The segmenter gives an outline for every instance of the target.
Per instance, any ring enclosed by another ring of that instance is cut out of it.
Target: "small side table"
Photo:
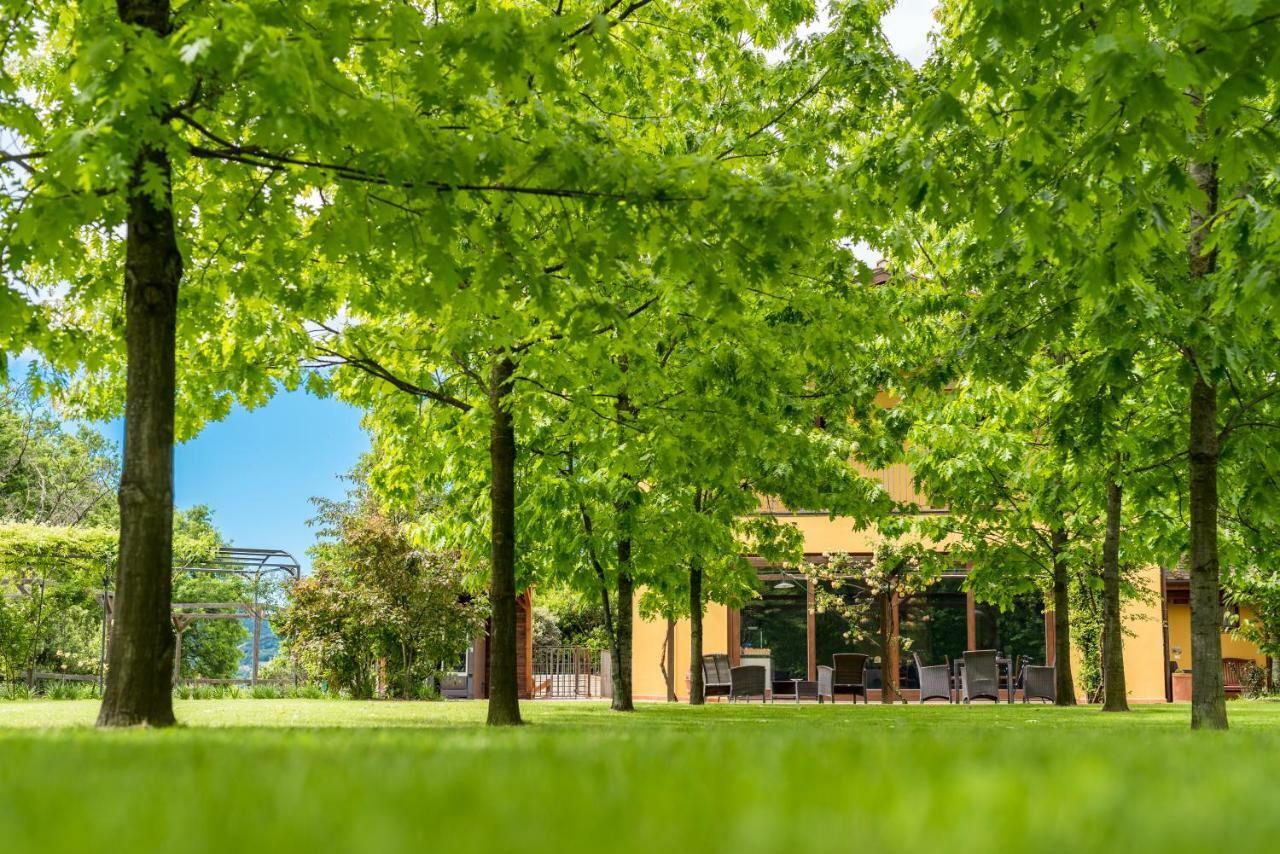
[[[776,680],[773,684],[773,696],[774,702],[780,696],[786,699],[792,699],[798,704],[802,698],[818,700],[818,683],[815,681],[793,678],[786,680]],[[785,690],[789,686],[791,690]]]

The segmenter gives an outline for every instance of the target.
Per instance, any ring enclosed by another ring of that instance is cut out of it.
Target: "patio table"
[[[773,684],[773,697],[775,701],[779,696],[789,699],[793,699],[798,704],[802,698],[818,699],[818,683],[814,681],[796,678],[784,680],[775,680]],[[790,691],[785,690],[779,691],[779,686],[784,688],[789,685],[791,689]]]
[[[1007,703],[1013,704],[1015,694],[1013,657],[997,657],[997,667],[1005,672],[1007,695]],[[963,698],[963,683],[961,678],[964,662],[962,657],[958,657],[952,663],[952,682],[953,686],[952,703],[960,703]]]

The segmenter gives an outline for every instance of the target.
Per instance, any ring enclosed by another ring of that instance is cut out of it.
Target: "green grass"
[[[1228,842],[1235,850],[1274,850],[1280,835],[1274,788],[1280,777],[1280,703],[1231,703],[1232,729],[1229,733],[1189,733],[1187,706],[1140,707],[1126,716],[1040,706],[684,706],[644,705],[633,715],[616,715],[596,703],[526,703],[527,727],[508,731],[487,731],[481,703],[371,703],[313,700],[179,701],[180,729],[100,733],[90,728],[98,706],[92,701],[0,701],[0,851],[317,851],[618,851],[669,854],[681,851],[982,851],[1003,850],[1172,852],[1210,850]]]

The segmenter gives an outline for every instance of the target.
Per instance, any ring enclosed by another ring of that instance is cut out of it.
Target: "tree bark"
[[[690,694],[689,701],[690,705],[703,705],[705,701],[704,675],[702,669],[703,643],[703,625],[702,572],[699,560],[695,557],[690,559]]]
[[[630,569],[632,544],[630,537],[621,537],[617,543],[618,567],[615,591],[614,634],[614,666],[612,672],[613,693],[611,710],[627,712],[634,711],[632,692],[633,603],[633,582]]]
[[[899,679],[899,646],[900,642],[896,616],[896,594],[890,591],[879,593],[877,598],[880,610],[881,682],[881,704],[891,704],[900,698]]]
[[[1065,555],[1067,536],[1065,529],[1059,525],[1052,528],[1050,535],[1053,583],[1055,691],[1055,704],[1061,706],[1076,706],[1075,686],[1071,662],[1069,571]]]
[[[1218,451],[1216,390],[1198,376],[1192,388],[1189,450],[1190,460],[1190,584],[1192,687],[1192,728],[1227,729],[1227,720],[1221,658],[1222,605],[1220,595],[1217,532],[1217,475]]]
[[[614,508],[617,516],[617,574],[615,584],[615,610],[614,615],[615,637],[612,710],[624,712],[634,711],[632,691],[633,617],[634,586],[632,573],[633,529],[638,500],[634,492],[617,501]],[[622,391],[616,396],[615,409],[620,425],[636,416],[636,409],[626,391]],[[619,362],[619,368],[625,374],[628,362],[623,357]],[[634,478],[627,472],[622,479],[634,487]],[[619,434],[619,446],[625,444],[627,437]]]
[[[677,702],[675,663],[675,620],[668,616],[666,634],[664,642],[663,657],[663,670],[666,683],[667,702],[672,703]]]
[[[1217,480],[1219,455],[1217,392],[1192,348],[1183,349],[1194,369],[1189,408],[1189,539],[1192,670],[1192,729],[1224,729],[1228,728],[1221,659],[1222,612],[1219,581]],[[1188,252],[1188,274],[1193,286],[1216,271],[1216,249],[1204,250],[1210,223],[1218,208],[1218,179],[1216,162],[1200,163],[1193,160],[1189,164],[1190,176],[1205,197],[1204,205],[1191,210]],[[1202,106],[1199,121],[1200,133],[1206,132]]]
[[[1107,481],[1106,528],[1103,545],[1103,657],[1104,711],[1128,711],[1123,654],[1123,632],[1121,620],[1119,547],[1121,534],[1122,488],[1117,479],[1120,473],[1118,464]]]
[[[509,356],[501,355],[491,365],[488,397],[492,422],[490,440],[491,480],[491,569],[490,588],[491,624],[489,645],[490,668],[488,724],[492,726],[521,725],[517,663],[517,616],[515,562],[515,479],[516,449],[514,428],[508,406],[508,399],[515,367]]]
[[[184,265],[177,244],[171,191],[172,167],[164,149],[143,147],[133,165],[127,196],[125,279],[124,284],[127,370],[123,467],[119,490],[120,526],[114,618],[104,696],[97,721],[99,726],[173,725],[172,683],[175,640],[171,619],[175,373],[175,343],[178,293]],[[169,0],[118,0],[117,13],[124,24],[149,29],[163,38],[170,30]],[[164,180],[159,199],[144,190],[146,171],[153,171]]]

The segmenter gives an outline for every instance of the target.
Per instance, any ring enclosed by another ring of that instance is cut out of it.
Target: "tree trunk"
[[[1054,526],[1050,533],[1052,556],[1054,627],[1055,704],[1061,706],[1076,706],[1075,686],[1071,663],[1069,572],[1065,554],[1067,535],[1062,526]]]
[[[1123,633],[1121,619],[1119,550],[1121,533],[1122,487],[1117,481],[1120,473],[1118,464],[1107,481],[1106,528],[1103,546],[1103,656],[1104,711],[1128,711],[1123,655]]]
[[[689,704],[694,705],[702,705],[705,701],[704,675],[702,670],[703,636],[702,569],[696,556],[690,560],[690,690]]]
[[[616,582],[614,622],[614,666],[612,672],[613,693],[611,710],[629,712],[634,710],[632,691],[633,605],[633,582],[630,569],[632,544],[628,536],[618,541],[618,572]]]
[[[615,504],[618,528],[617,541],[617,574],[615,586],[615,650],[614,654],[612,711],[634,712],[632,689],[633,617],[632,534],[638,501],[633,491]],[[636,410],[627,393],[623,391],[616,396],[615,409],[619,424],[635,418]],[[625,375],[627,363],[625,357],[619,359],[619,368]],[[628,473],[623,475],[623,480],[635,487],[634,478]],[[618,438],[620,447],[626,444],[627,436],[620,434]]]
[[[1226,729],[1227,721],[1221,658],[1222,609],[1220,596],[1217,539],[1217,472],[1218,454],[1216,390],[1197,375],[1191,396],[1190,442],[1190,586],[1192,685],[1192,728]]]
[[[127,199],[125,278],[124,287],[127,370],[123,467],[119,490],[120,526],[116,596],[105,691],[97,722],[99,726],[173,725],[172,680],[175,642],[171,618],[175,375],[175,339],[178,293],[183,267],[176,239],[171,188],[172,168],[164,149],[144,147],[133,164]],[[148,29],[162,37],[169,33],[169,0],[118,0],[118,14],[122,23]],[[156,183],[143,177],[149,173],[162,179],[160,199],[143,189]]]
[[[515,364],[503,354],[495,360],[491,368],[488,395],[492,423],[490,441],[491,475],[491,562],[490,603],[491,609],[489,651],[490,665],[488,724],[492,726],[517,725],[521,723],[517,666],[517,617],[515,563],[515,479],[516,448],[513,422],[507,404]]]
[[[668,616],[666,634],[664,642],[663,655],[663,670],[666,684],[667,702],[674,703],[678,701],[676,685],[675,662],[676,658],[675,647],[675,620]]]
[[[896,595],[891,592],[882,592],[878,596],[880,610],[881,684],[881,704],[891,704],[900,698],[899,681],[899,641],[896,614]]]
[[[1219,456],[1217,390],[1206,373],[1208,367],[1197,363],[1194,351],[1186,349],[1195,373],[1190,395],[1189,458],[1189,496],[1190,526],[1189,535],[1192,678],[1192,728],[1227,729],[1227,719],[1221,659],[1222,613],[1219,582],[1217,477]],[[1218,180],[1216,163],[1191,162],[1188,167],[1193,181],[1205,196],[1205,204],[1191,209],[1188,260],[1189,277],[1194,285],[1215,271],[1217,250],[1204,251],[1210,222],[1218,210]],[[1199,121],[1200,133],[1206,132],[1202,106]]]

